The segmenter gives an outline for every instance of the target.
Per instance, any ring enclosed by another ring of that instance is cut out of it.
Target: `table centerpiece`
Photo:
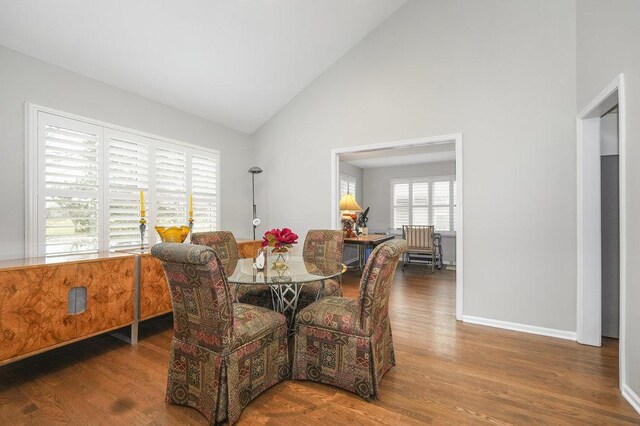
[[[275,269],[286,269],[287,267],[288,255],[289,251],[293,246],[293,244],[297,244],[298,235],[292,232],[291,229],[287,228],[280,229],[274,228],[264,234],[262,245],[263,248],[270,247],[272,248],[271,253],[276,255],[273,265]]]

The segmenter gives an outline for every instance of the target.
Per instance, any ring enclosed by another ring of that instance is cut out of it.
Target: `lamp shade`
[[[356,200],[353,194],[347,193],[340,198],[339,204],[339,208],[342,212],[346,210],[351,211],[358,212],[363,210],[359,205]]]

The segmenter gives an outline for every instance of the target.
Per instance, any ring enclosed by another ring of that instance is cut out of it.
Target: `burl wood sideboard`
[[[0,365],[79,340],[134,324],[134,256],[112,253],[100,253],[90,255],[66,256],[62,258],[36,258],[0,261]]]
[[[0,365],[96,335],[131,326],[130,337],[117,334],[132,344],[137,344],[139,322],[173,311],[168,287],[160,262],[150,255],[150,249],[47,258],[35,258],[0,261]],[[242,240],[237,242],[240,257],[254,257],[262,241]]]

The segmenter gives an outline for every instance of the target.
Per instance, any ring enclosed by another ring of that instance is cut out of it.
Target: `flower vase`
[[[278,269],[282,270],[288,268],[287,263],[289,259],[289,254],[287,249],[278,248],[272,250],[272,255],[276,256],[274,262],[273,260],[273,265],[274,269],[278,270]]]

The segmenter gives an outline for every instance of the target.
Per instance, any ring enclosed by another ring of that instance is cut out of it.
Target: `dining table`
[[[316,282],[320,283],[316,296],[316,301],[323,297],[326,280],[339,277],[347,270],[346,266],[342,263],[320,257],[289,256],[284,265],[280,262],[276,262],[276,257],[270,256],[262,270],[257,269],[254,258],[239,259],[232,264],[225,265],[225,271],[234,271],[226,276],[230,284],[235,286],[235,295],[240,285],[262,286],[268,286],[272,299],[272,305],[274,310],[283,314],[287,317],[289,330],[293,332],[294,319],[298,309],[298,301],[302,290],[306,284]]]

